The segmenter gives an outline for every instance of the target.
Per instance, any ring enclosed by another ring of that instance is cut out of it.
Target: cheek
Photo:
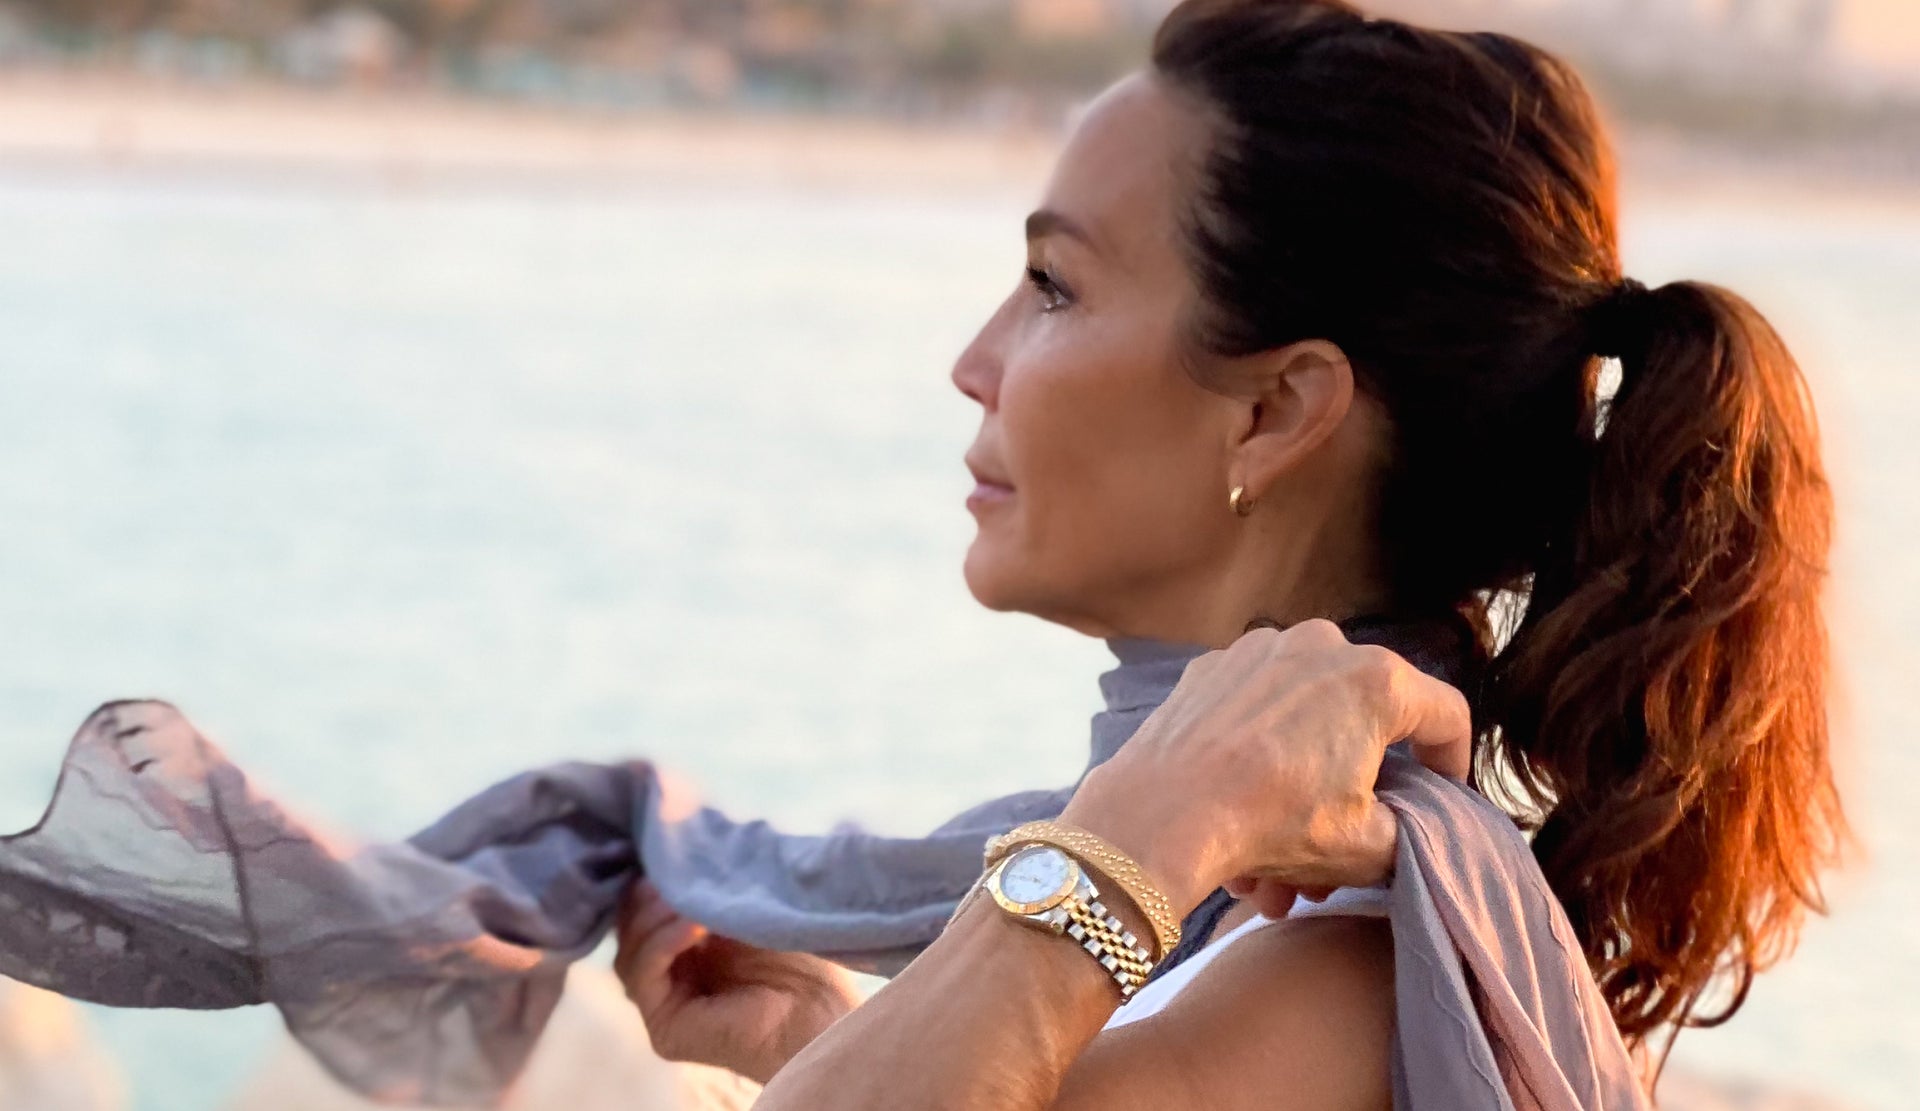
[[[1015,514],[1023,556],[1035,570],[1057,580],[1128,578],[1185,558],[1198,537],[1196,510],[1217,464],[1205,450],[1204,411],[1192,394],[1200,388],[1187,381],[1151,337],[1115,336],[1108,343],[1091,342],[1045,352],[1010,369],[1001,386],[1001,418],[1008,463],[1019,492]]]

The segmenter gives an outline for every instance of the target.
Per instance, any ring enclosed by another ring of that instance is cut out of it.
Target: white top
[[[1319,904],[1297,897],[1285,918],[1273,918],[1257,913],[1219,937],[1214,939],[1177,966],[1138,990],[1129,1002],[1115,1010],[1102,1029],[1113,1029],[1150,1016],[1164,1009],[1179,992],[1231,943],[1258,928],[1289,919],[1314,916],[1340,915],[1387,916],[1387,890],[1384,886],[1337,889]]]

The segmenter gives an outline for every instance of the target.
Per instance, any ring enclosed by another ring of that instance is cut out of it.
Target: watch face
[[[1029,913],[1048,909],[1072,891],[1077,877],[1077,868],[1071,859],[1057,848],[1045,845],[1036,845],[1021,849],[1007,860],[1000,872],[997,887],[1003,903],[1014,903],[1017,908]]]

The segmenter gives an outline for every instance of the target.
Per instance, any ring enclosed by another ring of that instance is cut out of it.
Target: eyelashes
[[[1042,298],[1042,312],[1052,312],[1066,308],[1071,302],[1071,296],[1046,269],[1029,266],[1026,270],[1027,281],[1039,292]]]

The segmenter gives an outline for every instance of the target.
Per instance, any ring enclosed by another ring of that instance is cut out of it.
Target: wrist
[[[1057,820],[1087,831],[1132,859],[1182,918],[1229,876],[1219,871],[1220,847],[1216,829],[1195,824],[1189,816],[1176,812],[1161,815],[1139,806],[1120,807],[1078,792],[1063,811]],[[1131,905],[1124,896],[1117,901]]]
[[[1114,1007],[1125,1001],[1113,975],[1086,946],[1085,941],[1063,930],[1050,930],[1001,907],[994,898],[984,898],[955,922],[971,917],[987,921],[967,924],[977,934],[993,940],[1000,953],[995,959],[1015,962],[1023,969],[1008,978],[1028,985],[1030,990],[1061,997],[1080,996],[1091,984],[1096,997]],[[1101,892],[1097,898],[1107,913],[1140,936],[1150,937],[1150,923],[1129,909],[1111,905],[1126,899],[1111,895],[1094,873],[1088,877]]]

